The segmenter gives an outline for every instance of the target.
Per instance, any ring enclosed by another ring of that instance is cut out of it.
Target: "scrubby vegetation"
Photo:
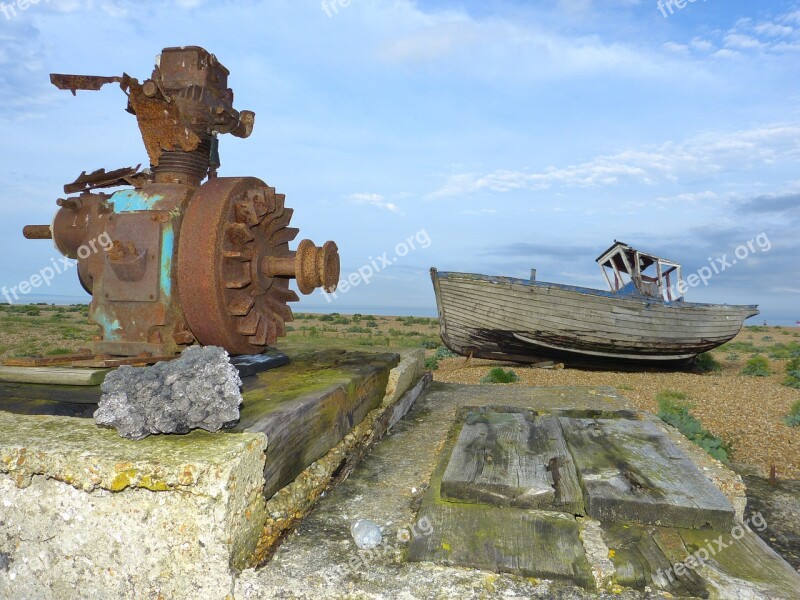
[[[763,377],[768,377],[771,373],[769,360],[765,357],[761,356],[757,356],[748,360],[744,367],[741,369],[741,374],[750,376]]]
[[[519,376],[512,370],[507,371],[500,367],[497,367],[490,370],[488,374],[480,379],[481,383],[502,384],[514,383],[519,381]]]
[[[716,360],[712,354],[707,352],[699,355],[696,357],[694,365],[695,370],[702,373],[711,372],[718,372],[722,370],[722,365]]]
[[[800,358],[794,358],[788,362],[786,366],[786,377],[783,382],[783,385],[797,389],[800,389]]]
[[[459,356],[444,346],[436,345],[436,346],[436,352],[431,356],[426,359],[426,367],[430,370],[437,370],[439,367],[439,361],[445,359]],[[423,343],[424,347],[428,347],[430,344]]]
[[[786,424],[790,427],[800,426],[800,400],[799,402],[794,403],[790,410],[790,412],[785,419]]]
[[[701,422],[690,413],[692,406],[687,401],[687,394],[671,390],[667,390],[657,394],[659,409],[658,417],[666,423],[674,427],[694,443],[701,447],[713,457],[725,463],[729,462],[732,453],[731,449],[724,441],[707,430],[703,428]]]

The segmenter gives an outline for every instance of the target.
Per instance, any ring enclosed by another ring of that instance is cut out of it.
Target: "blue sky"
[[[595,259],[616,238],[683,263],[688,274],[765,233],[771,249],[755,251],[687,295],[693,301],[761,304],[764,319],[791,324],[800,317],[800,77],[800,2],[696,1],[663,16],[655,0],[450,1],[358,0],[329,2],[327,12],[319,1],[43,1],[0,13],[0,129],[3,141],[0,175],[0,284],[11,287],[49,264],[56,252],[48,242],[25,241],[20,234],[24,224],[50,222],[63,185],[83,171],[135,165],[146,160],[134,118],[123,112],[125,98],[114,86],[73,96],[49,86],[49,72],[149,76],[160,48],[178,45],[204,45],[230,69],[237,108],[256,111],[255,134],[248,140],[222,138],[222,176],[258,176],[286,195],[302,237],[339,243],[345,275],[387,252],[394,259],[397,245],[424,230],[429,242],[403,256],[377,276],[328,303],[318,292],[294,307],[369,311],[383,306],[405,310],[434,308],[428,268],[523,276],[536,267],[541,280],[604,287]],[[73,272],[60,277],[42,294],[80,297],[82,293]]]

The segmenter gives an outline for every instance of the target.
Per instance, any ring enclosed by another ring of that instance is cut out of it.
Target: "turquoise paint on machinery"
[[[115,192],[109,200],[116,213],[120,213],[140,211],[149,211],[154,209],[154,205],[165,198],[161,195],[148,195],[137,189],[128,189]]]
[[[160,288],[163,295],[162,301],[168,302],[171,296],[173,276],[172,278],[172,271],[175,237],[173,222],[168,222],[164,227],[162,231],[161,257],[160,270]]]
[[[104,338],[109,341],[117,341],[121,339],[120,335],[121,325],[118,319],[111,320],[102,310],[95,310],[93,317],[94,322],[100,325],[103,330]]]

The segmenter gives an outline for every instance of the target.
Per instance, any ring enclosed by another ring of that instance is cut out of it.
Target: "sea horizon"
[[[356,314],[387,316],[407,316],[437,318],[438,314],[435,306],[428,307],[422,306],[361,306],[328,304],[329,305],[298,305],[292,306],[293,311],[299,313],[306,313],[329,314],[335,313],[351,315]],[[13,305],[44,304],[59,306],[75,304],[89,305],[91,298],[87,296],[57,295],[30,295],[25,298],[27,302],[14,302]],[[799,327],[800,320],[783,317],[773,317],[768,314],[761,314],[746,321],[744,326],[763,326],[765,320],[768,326]],[[10,304],[7,302],[0,302],[0,304]]]

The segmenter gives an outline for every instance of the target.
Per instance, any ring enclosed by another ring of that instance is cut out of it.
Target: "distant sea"
[[[369,307],[327,304],[329,305],[308,305],[302,304],[291,304],[295,312],[304,312],[326,314],[334,313],[349,314],[368,314],[384,316],[398,316],[437,317],[437,311],[435,306],[425,307],[411,307],[393,306]],[[79,304],[88,304],[90,300],[89,296],[31,295],[25,296],[25,303],[43,303],[60,305]],[[745,322],[747,326],[762,325],[766,319],[769,326],[796,326],[796,320],[781,318],[772,318],[768,315],[760,315]],[[0,297],[0,303],[5,303],[5,299]]]

